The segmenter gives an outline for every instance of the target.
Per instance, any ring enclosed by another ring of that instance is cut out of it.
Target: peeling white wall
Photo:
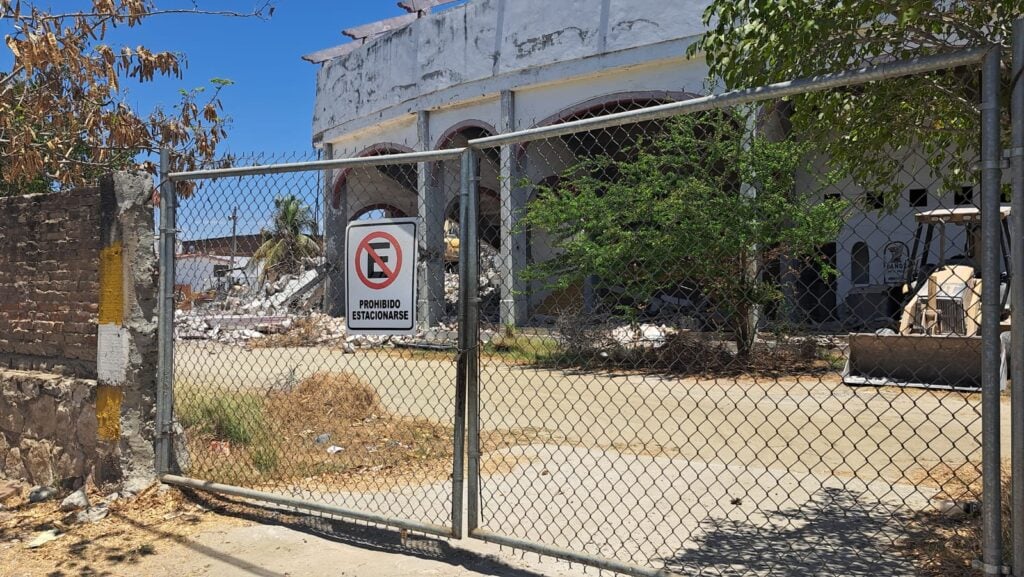
[[[626,80],[636,73],[636,84],[646,90],[698,89],[704,74],[703,63],[683,61],[684,50],[705,30],[700,19],[708,0],[674,1],[646,0],[473,0],[465,5],[428,16],[378,38],[348,54],[323,63],[318,74],[313,123],[314,142],[338,143],[352,134],[424,110],[438,110],[490,96],[494,97],[503,90],[519,90],[616,71],[617,93],[633,82]],[[557,104],[567,106],[608,92],[607,82],[593,85],[579,84]],[[673,64],[653,75],[652,63],[675,59]],[[446,129],[432,125],[431,132],[439,135]]]
[[[817,177],[800,170],[797,175],[797,187],[806,191],[818,191],[822,194],[837,194],[854,204],[838,235],[836,261],[838,303],[842,304],[852,288],[852,250],[857,243],[863,242],[868,246],[870,268],[868,286],[885,284],[885,246],[892,242],[903,242],[909,251],[913,248],[917,213],[930,210],[955,208],[953,191],[944,189],[942,182],[932,172],[919,152],[901,153],[906,158],[898,178],[901,191],[898,205],[888,212],[882,211],[862,210],[860,200],[864,193],[863,189],[847,180],[823,188]],[[950,257],[964,253],[967,240],[963,227],[950,225],[946,231],[945,254]],[[928,192],[928,206],[916,207],[909,205],[909,189],[925,188]],[[812,164],[817,175],[825,174],[829,169],[824,159],[818,159]],[[940,239],[937,232],[932,246],[931,261],[937,263]],[[978,183],[964,182],[963,185],[974,186],[974,200],[981,198]]]

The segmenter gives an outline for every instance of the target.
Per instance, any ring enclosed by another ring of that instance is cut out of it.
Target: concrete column
[[[328,271],[324,297],[324,309],[327,315],[340,317],[345,315],[345,236],[348,219],[348,203],[345,189],[341,189],[338,205],[334,205],[334,188],[339,172],[335,170],[326,170],[324,181],[324,246],[326,263]],[[333,144],[325,143],[323,159],[334,159]]]
[[[157,297],[155,239],[153,227],[152,178],[144,173],[116,173],[101,179],[100,255],[96,407],[98,441],[110,447],[117,447],[118,463],[108,461],[104,467],[116,467],[117,471],[101,471],[99,477],[121,476],[124,490],[137,493],[155,479],[155,442],[157,435],[153,420],[156,399],[157,337],[156,315]]]
[[[445,305],[444,282],[444,266],[443,257],[445,245],[444,234],[444,213],[445,197],[443,188],[440,184],[443,178],[440,163],[430,162],[418,164],[417,203],[418,214],[420,218],[419,235],[418,292],[418,317],[421,328],[425,329],[437,324],[444,312]],[[429,126],[429,111],[420,111],[417,115],[417,127],[419,150],[426,151],[432,149]]]
[[[500,210],[501,232],[500,268],[501,282],[501,296],[500,319],[503,325],[519,326],[526,323],[528,314],[528,299],[521,273],[526,264],[527,246],[527,236],[518,230],[520,220],[525,209],[528,191],[520,182],[525,172],[525,167],[517,157],[517,145],[501,146],[500,159],[501,206]],[[502,91],[500,97],[501,114],[498,130],[503,133],[515,132],[515,100],[513,91]]]

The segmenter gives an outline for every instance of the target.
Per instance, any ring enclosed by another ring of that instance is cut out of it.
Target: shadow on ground
[[[770,513],[768,522],[756,523],[750,521],[708,520],[703,523],[704,534],[696,539],[696,544],[663,561],[665,569],[685,575],[712,575],[731,576],[765,575],[795,577],[821,575],[849,577],[869,577],[911,575],[915,573],[911,560],[900,554],[894,544],[907,519],[896,506],[861,499],[861,494],[847,490],[827,488],[820,491],[805,505],[793,510]]]
[[[453,547],[444,539],[369,525],[365,525],[321,516],[297,513],[262,507],[225,497],[183,490],[193,501],[217,513],[267,525],[276,525],[342,544],[372,551],[410,556],[443,563],[481,574],[505,577],[544,577],[543,574],[510,565],[497,558]]]
[[[977,537],[967,530],[975,519],[951,520],[931,512],[914,512],[897,502],[881,503],[875,497],[847,489],[825,488],[814,495],[805,505],[794,509],[766,512],[764,519],[731,520],[707,519],[693,545],[668,558],[652,560],[652,565],[662,565],[666,571],[688,576],[867,577],[925,575],[970,575],[974,574],[960,558]],[[410,556],[439,562],[481,574],[508,577],[543,577],[540,573],[505,563],[502,559],[451,546],[444,538],[407,534],[396,530],[262,507],[222,496],[186,492],[193,501],[217,513],[264,524],[275,525],[364,550]],[[223,557],[220,553],[193,549],[200,554],[208,554],[245,568],[245,561]],[[946,556],[955,555],[957,560],[929,558],[938,549]],[[279,577],[256,570],[252,574],[264,577]]]

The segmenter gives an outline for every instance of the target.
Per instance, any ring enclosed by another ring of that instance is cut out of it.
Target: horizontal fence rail
[[[519,144],[582,132],[604,129],[640,122],[663,119],[679,115],[724,108],[818,91],[840,88],[980,63],[989,48],[973,48],[941,55],[924,57],[818,76],[782,82],[760,87],[730,91],[646,108],[508,133],[470,140],[467,145],[477,149],[513,144]]]
[[[405,153],[352,158],[345,158],[303,162],[248,166],[242,166],[181,172],[168,172],[166,178],[172,181],[182,181],[292,173],[314,171],[321,171],[345,168],[375,166],[386,164],[405,164],[454,160],[460,157],[463,149],[447,149],[443,150]]]

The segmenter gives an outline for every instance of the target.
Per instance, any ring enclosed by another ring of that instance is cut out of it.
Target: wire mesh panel
[[[458,224],[439,209],[458,192],[449,162],[396,162],[383,155],[371,164],[322,171],[310,170],[197,180],[195,190],[179,191],[175,259],[174,369],[173,382],[178,467],[189,477],[398,520],[411,520],[449,533],[452,522],[452,474],[458,281],[451,255]],[[398,266],[418,269],[420,288],[415,300],[421,318],[414,335],[361,335],[346,330],[346,226],[391,218],[419,216],[418,263],[410,253]],[[277,164],[312,158],[234,159],[234,166]]]
[[[982,265],[977,123],[953,127],[945,149],[917,145],[843,156],[834,151],[856,145],[856,127],[835,126],[806,135],[808,105],[853,106],[857,89],[837,89],[809,102],[798,97],[509,143],[479,154],[481,187],[490,179],[502,192],[493,207],[480,199],[479,468],[479,518],[469,520],[474,535],[588,562],[616,561],[618,570],[739,575],[905,575],[927,570],[945,553],[973,558],[978,539],[977,505],[981,490]],[[661,103],[619,101],[566,120],[596,117]],[[1008,269],[1001,261],[999,320],[1008,323]],[[966,94],[977,94],[976,77],[948,72]],[[1004,223],[997,225],[1005,247],[1010,234]],[[922,123],[939,121],[920,110]]]

